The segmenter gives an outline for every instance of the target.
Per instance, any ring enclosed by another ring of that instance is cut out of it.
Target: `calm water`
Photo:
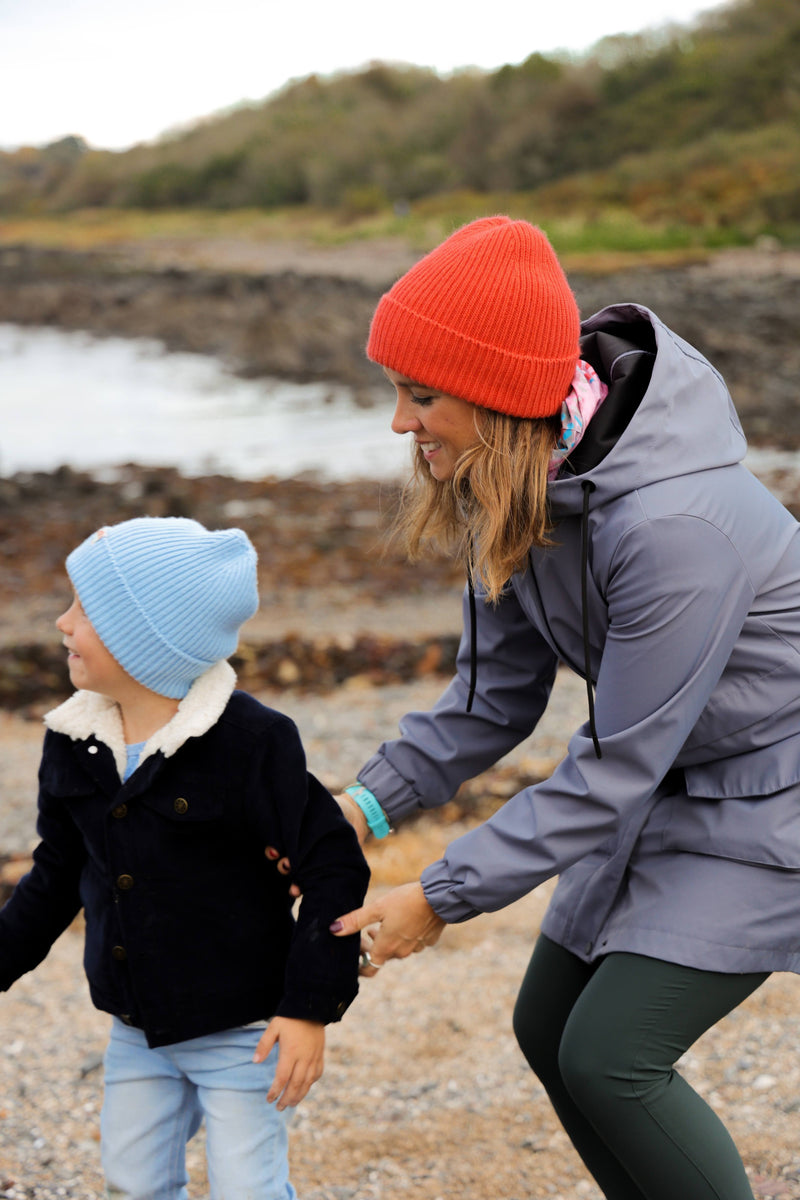
[[[0,323],[0,475],[29,470],[51,470],[63,464],[97,471],[127,462],[173,466],[190,475],[218,472],[241,478],[286,477],[308,471],[328,480],[356,478],[393,479],[406,477],[410,454],[409,439],[394,435],[389,427],[393,409],[388,389],[370,410],[357,407],[348,388],[330,384],[303,385],[272,380],[242,380],[228,373],[219,361],[202,355],[166,352],[160,342],[144,339],[105,338],[47,328],[27,328]],[[751,450],[747,462],[754,471],[798,471],[798,456],[795,452]]]
[[[392,433],[389,426],[393,410],[389,393],[370,410],[357,407],[348,388],[326,384],[300,385],[271,380],[241,380],[230,374],[216,359],[194,354],[167,353],[159,342],[145,339],[95,338],[87,334],[0,324],[0,475],[29,470],[51,470],[61,465],[98,470],[126,462],[174,466],[189,475],[219,472],[241,478],[284,477],[311,471],[326,479],[395,478],[405,475],[410,453],[406,440]]]

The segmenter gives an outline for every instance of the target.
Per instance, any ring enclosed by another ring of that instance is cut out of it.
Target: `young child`
[[[322,1072],[325,1023],[340,1019],[357,992],[359,937],[341,942],[327,931],[334,917],[361,904],[370,875],[353,831],[326,790],[308,773],[297,729],[291,720],[239,691],[227,657],[235,651],[240,625],[257,610],[256,553],[238,528],[214,532],[184,518],[139,518],[98,530],[67,557],[67,571],[75,594],[71,605],[58,621],[76,694],[49,713],[39,776],[39,835],[34,864],[0,913],[0,988],[4,990],[42,960],[82,907],[86,916],[85,965],[92,1002],[114,1018],[106,1058],[101,1134],[103,1165],[109,1195],[134,1200],[183,1200],[186,1196],[185,1145],[205,1119],[210,1190],[214,1200],[291,1200],[296,1194],[288,1178],[287,1106],[297,1105]],[[287,845],[303,897],[296,923],[286,881],[264,857],[267,845]]]

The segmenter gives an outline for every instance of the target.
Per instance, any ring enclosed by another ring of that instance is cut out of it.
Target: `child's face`
[[[73,596],[72,605],[56,620],[56,627],[64,635],[63,642],[68,651],[68,666],[71,682],[75,688],[97,692],[116,699],[129,680],[128,675],[107,649],[99,637],[84,611],[77,595]]]

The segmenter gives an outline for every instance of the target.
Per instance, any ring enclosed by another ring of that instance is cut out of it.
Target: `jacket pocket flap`
[[[684,766],[684,773],[687,792],[692,797],[715,799],[768,796],[800,783],[800,733],[773,744],[709,762]]]

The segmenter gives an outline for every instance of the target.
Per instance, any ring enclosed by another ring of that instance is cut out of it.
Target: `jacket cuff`
[[[446,860],[440,859],[426,867],[420,878],[425,897],[438,916],[449,924],[459,923],[480,915],[481,911],[459,897],[457,893],[458,884],[451,878]]]
[[[382,755],[378,754],[371,758],[357,774],[358,781],[372,793],[378,801],[392,827],[404,818],[418,813],[424,806],[412,786],[393,769]]]
[[[274,1015],[293,1019],[306,1020],[326,1024],[339,1022],[359,992],[357,983],[351,995],[345,996],[337,996],[328,991],[321,992],[288,993],[284,994]]]

